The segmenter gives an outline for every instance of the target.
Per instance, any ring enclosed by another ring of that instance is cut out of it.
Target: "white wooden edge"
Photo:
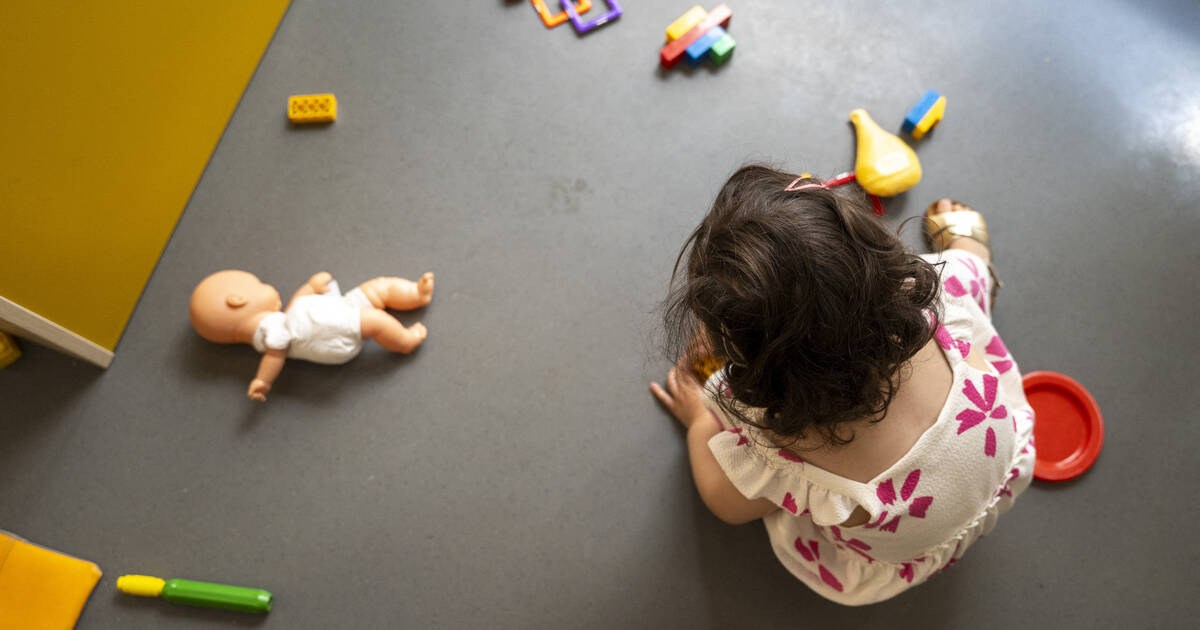
[[[12,301],[0,296],[0,330],[29,339],[89,362],[106,369],[113,359],[113,352],[27,309]]]

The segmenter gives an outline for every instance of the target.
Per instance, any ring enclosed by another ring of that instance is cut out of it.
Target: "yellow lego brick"
[[[700,5],[696,5],[676,20],[669,25],[666,31],[667,42],[673,41],[684,35],[692,28],[701,22],[707,16],[707,12]]]
[[[15,340],[10,336],[0,331],[0,368],[6,367],[18,359],[21,355],[19,348],[16,344]]]
[[[919,139],[943,118],[946,104],[946,96],[940,96],[929,110],[915,126],[911,134],[914,139]]]
[[[290,96],[288,102],[288,118],[294,123],[333,122],[337,117],[337,103],[335,95],[331,94],[319,94],[297,95]]]

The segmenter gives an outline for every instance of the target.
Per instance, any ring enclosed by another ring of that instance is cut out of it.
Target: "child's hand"
[[[665,391],[656,381],[650,384],[651,391],[658,399],[686,428],[690,428],[696,421],[701,420],[709,415],[708,408],[703,404],[704,392],[700,384],[695,378],[687,366],[677,365],[670,370],[667,379],[667,387]]]
[[[317,294],[321,294],[325,292],[327,284],[332,280],[331,274],[327,272],[319,272],[310,278],[307,284]]]
[[[248,397],[254,400],[262,402],[266,402],[266,394],[271,390],[271,385],[264,380],[256,378],[251,383],[247,393]]]

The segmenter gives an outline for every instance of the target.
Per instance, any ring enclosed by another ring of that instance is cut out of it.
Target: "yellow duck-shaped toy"
[[[879,127],[863,109],[855,109],[850,114],[850,119],[857,129],[857,153],[855,170],[858,183],[869,193],[881,196],[894,196],[911,188],[919,182],[922,172],[917,156],[901,139]]]

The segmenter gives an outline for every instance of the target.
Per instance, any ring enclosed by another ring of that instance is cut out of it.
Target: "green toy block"
[[[732,54],[737,43],[730,35],[726,34],[722,38],[712,45],[709,55],[715,65],[720,65],[727,61]]]

